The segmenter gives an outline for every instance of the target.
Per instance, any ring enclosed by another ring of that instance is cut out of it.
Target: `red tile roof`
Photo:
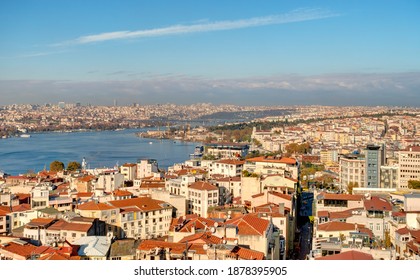
[[[209,219],[204,218],[202,217],[198,217],[198,216],[194,218],[188,220],[188,222],[181,227],[178,231],[181,232],[192,232],[194,227],[197,231],[197,229],[204,229],[206,228],[215,226],[216,221]]]
[[[172,207],[167,203],[165,202],[160,200],[156,200],[148,197],[137,197],[139,198],[134,198],[122,200],[118,200],[110,201],[108,203],[116,207],[120,208],[137,207],[142,211],[149,211],[165,209],[165,208]]]
[[[406,213],[404,212],[399,211],[397,212],[392,212],[392,216],[395,217],[405,217],[406,215]]]
[[[265,193],[260,193],[253,195],[250,197],[255,198],[259,197],[264,196]]]
[[[259,218],[255,215],[251,214],[247,214],[242,216],[229,220],[224,223],[227,225],[234,225],[238,227],[238,234],[241,235],[261,235],[263,236],[268,228],[269,224],[269,221]]]
[[[35,218],[37,219],[33,219],[26,225],[31,226],[46,226],[50,224],[54,221],[54,219],[44,218]]]
[[[250,162],[259,162],[278,163],[291,164],[293,165],[297,163],[296,159],[292,158],[283,157],[278,159],[272,156],[267,157],[263,156],[260,157],[250,158],[245,161]]]
[[[353,211],[360,211],[364,209],[362,208],[355,208],[353,209],[349,209],[344,211],[330,212],[329,213],[329,217],[331,220],[338,219],[345,219],[350,217],[353,216]]]
[[[402,151],[409,151],[420,152],[420,146],[408,146],[407,148]]]
[[[99,203],[94,201],[90,201],[88,202],[87,202],[77,206],[77,209],[81,210],[98,211],[102,211],[107,210],[116,209],[116,207],[103,203]]]
[[[274,191],[269,191],[268,193],[270,194],[284,199],[287,200],[291,201],[292,200],[292,196],[278,192]]]
[[[180,240],[179,243],[185,243],[187,242],[193,244],[193,243],[206,244],[221,244],[223,240],[223,239],[208,232],[200,232],[202,233],[198,233],[188,236],[185,237]]]
[[[92,226],[92,224],[73,223],[67,223],[62,229],[62,230],[69,231],[87,232],[89,231],[89,230]]]
[[[419,248],[420,250],[420,246],[413,241],[415,240],[410,240],[412,241],[407,242],[407,244],[406,244],[408,248],[412,250],[414,252],[418,254],[420,252]]]
[[[218,178],[217,181],[220,182],[241,182],[241,177],[237,176],[233,177],[226,177]]]
[[[77,192],[77,197],[81,198],[82,197],[93,197],[94,193],[92,192],[79,192],[78,194]]]
[[[359,195],[341,194],[337,194],[321,192],[317,197],[318,200],[324,199],[325,200],[339,200],[356,201],[360,201],[362,200],[364,196],[363,195]]]
[[[203,249],[203,245],[201,244],[192,244],[188,243],[188,244],[169,242],[154,240],[143,240],[139,245],[137,249],[140,250],[144,251],[148,251],[153,250],[157,248],[162,249],[169,249],[170,253],[172,254],[176,254],[180,255],[184,253],[185,250],[188,250],[195,251],[196,254],[205,255],[206,251]]]
[[[4,244],[0,244],[0,248],[1,250],[9,252],[26,258],[26,259],[30,258],[32,253],[37,247],[29,243],[21,244],[16,243],[12,241],[13,242],[11,242]]]
[[[79,182],[89,182],[96,178],[96,176],[91,175],[87,175],[87,176],[79,178],[78,179]]]
[[[377,197],[371,197],[371,199],[365,199],[364,201],[364,205],[366,210],[383,211],[392,211],[392,205],[390,202],[383,198]]]
[[[231,251],[231,256],[237,256],[240,258],[238,259],[249,260],[262,260],[265,258],[264,253],[257,251],[241,247],[237,246]]]
[[[329,211],[318,211],[317,214],[318,217],[329,217]]]
[[[397,233],[400,235],[408,235],[409,231],[410,232],[408,228],[406,227],[402,228],[401,228],[395,231]]]
[[[124,190],[115,190],[113,193],[114,196],[132,196],[132,193],[128,191]]]
[[[0,206],[0,215],[4,216],[10,213],[11,213],[10,208],[9,206]]]
[[[198,181],[199,182],[195,182],[189,186],[189,188],[197,190],[202,190],[213,191],[218,190],[218,187],[215,186],[206,182]]]
[[[371,254],[369,254],[353,250],[349,251],[348,251],[333,255],[326,256],[322,257],[316,258],[316,260],[373,260],[373,258]]]
[[[38,260],[70,260],[70,256],[66,256],[57,252],[51,252],[39,258]]]
[[[329,222],[321,224],[318,225],[318,231],[355,231],[357,227],[358,228],[363,227],[365,226],[350,223],[346,223],[342,222],[332,221],[333,222]]]

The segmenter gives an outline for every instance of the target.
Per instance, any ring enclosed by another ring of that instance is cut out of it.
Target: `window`
[[[379,231],[381,230],[381,226],[380,223],[377,223],[376,226],[376,230]]]
[[[72,233],[72,237],[75,238],[76,237],[76,233]]]
[[[369,223],[369,226],[370,230],[373,230],[373,223]]]

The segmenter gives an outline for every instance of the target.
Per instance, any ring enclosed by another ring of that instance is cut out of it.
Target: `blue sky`
[[[420,105],[420,1],[414,1],[168,1],[18,1],[6,0],[0,2],[0,105],[15,103],[76,102],[111,105],[116,98],[119,104],[144,103],[192,103],[201,102],[270,105],[318,104],[335,105]]]

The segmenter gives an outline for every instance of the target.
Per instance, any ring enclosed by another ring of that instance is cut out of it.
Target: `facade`
[[[271,175],[276,174],[281,175],[285,177],[296,179],[298,178],[298,164],[297,159],[278,156],[261,156],[263,157],[258,157],[246,159],[246,162],[244,166],[244,170],[248,171],[250,173],[255,173],[261,175]]]
[[[195,182],[188,187],[188,195],[187,210],[188,214],[197,214],[202,217],[207,217],[207,211],[209,207],[213,207],[218,206],[219,202],[219,188],[209,183],[205,182]]]
[[[365,152],[365,161],[366,159],[365,165],[366,169],[365,174],[365,186],[368,188],[380,188],[380,167],[384,164],[386,159],[385,156],[385,150],[384,145],[380,146],[376,145],[367,145]]]
[[[420,180],[420,146],[410,146],[405,149],[399,152],[399,188],[408,188],[408,180]]]
[[[109,201],[108,204],[115,207],[119,208],[118,224],[122,231],[118,235],[118,237],[123,238],[147,239],[160,237],[168,235],[169,229],[172,219],[173,207],[166,202],[152,199],[148,197],[141,197],[124,200]]]
[[[335,149],[329,149],[325,150],[321,150],[320,153],[320,162],[326,164],[330,164],[337,163],[338,161],[338,151]]]
[[[399,170],[398,166],[381,166],[380,169],[380,187],[382,188],[397,189],[399,180],[398,171]]]
[[[157,173],[158,171],[158,165],[157,160],[153,159],[139,159],[137,162],[137,178],[139,179],[153,176],[153,173]]]
[[[46,185],[39,185],[35,187],[34,187],[32,191],[31,192],[31,208],[34,209],[42,209],[48,207],[49,207],[49,187]]]
[[[243,166],[245,162],[246,161],[227,159],[223,160],[221,160],[211,163],[209,167],[209,175],[222,175],[225,177],[232,177],[239,176],[242,174]]]
[[[340,157],[339,162],[339,171],[340,189],[346,190],[350,182],[351,183],[357,183],[358,187],[365,188],[365,160],[364,156],[357,154],[348,154]]]
[[[0,235],[2,234],[6,234],[9,232],[10,228],[10,215],[7,214],[10,214],[10,207],[6,206],[0,206]]]
[[[214,157],[218,159],[237,159],[243,157],[245,157],[248,153],[249,149],[249,145],[245,144],[227,143],[219,143],[215,144],[211,143],[210,144],[206,144],[204,149],[205,153],[205,155],[209,155]]]
[[[98,176],[97,180],[94,186],[95,193],[99,195],[103,194],[104,192],[109,193],[114,191],[118,189],[123,186],[124,182],[124,175],[123,175],[117,171],[112,170],[110,171],[106,171],[102,173]]]
[[[122,165],[120,169],[121,170],[121,174],[123,174],[125,182],[126,181],[132,181],[136,178],[137,170],[137,164],[131,163],[127,163],[123,165]]]

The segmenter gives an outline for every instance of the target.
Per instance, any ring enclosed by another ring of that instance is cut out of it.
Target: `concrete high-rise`
[[[408,188],[408,181],[413,180],[420,180],[420,146],[410,146],[405,149],[399,152],[399,188]]]
[[[366,170],[365,175],[365,184],[367,188],[380,188],[380,167],[385,164],[386,157],[385,148],[384,144],[380,146],[378,145],[368,144],[365,150],[364,149],[366,162],[365,165]]]

